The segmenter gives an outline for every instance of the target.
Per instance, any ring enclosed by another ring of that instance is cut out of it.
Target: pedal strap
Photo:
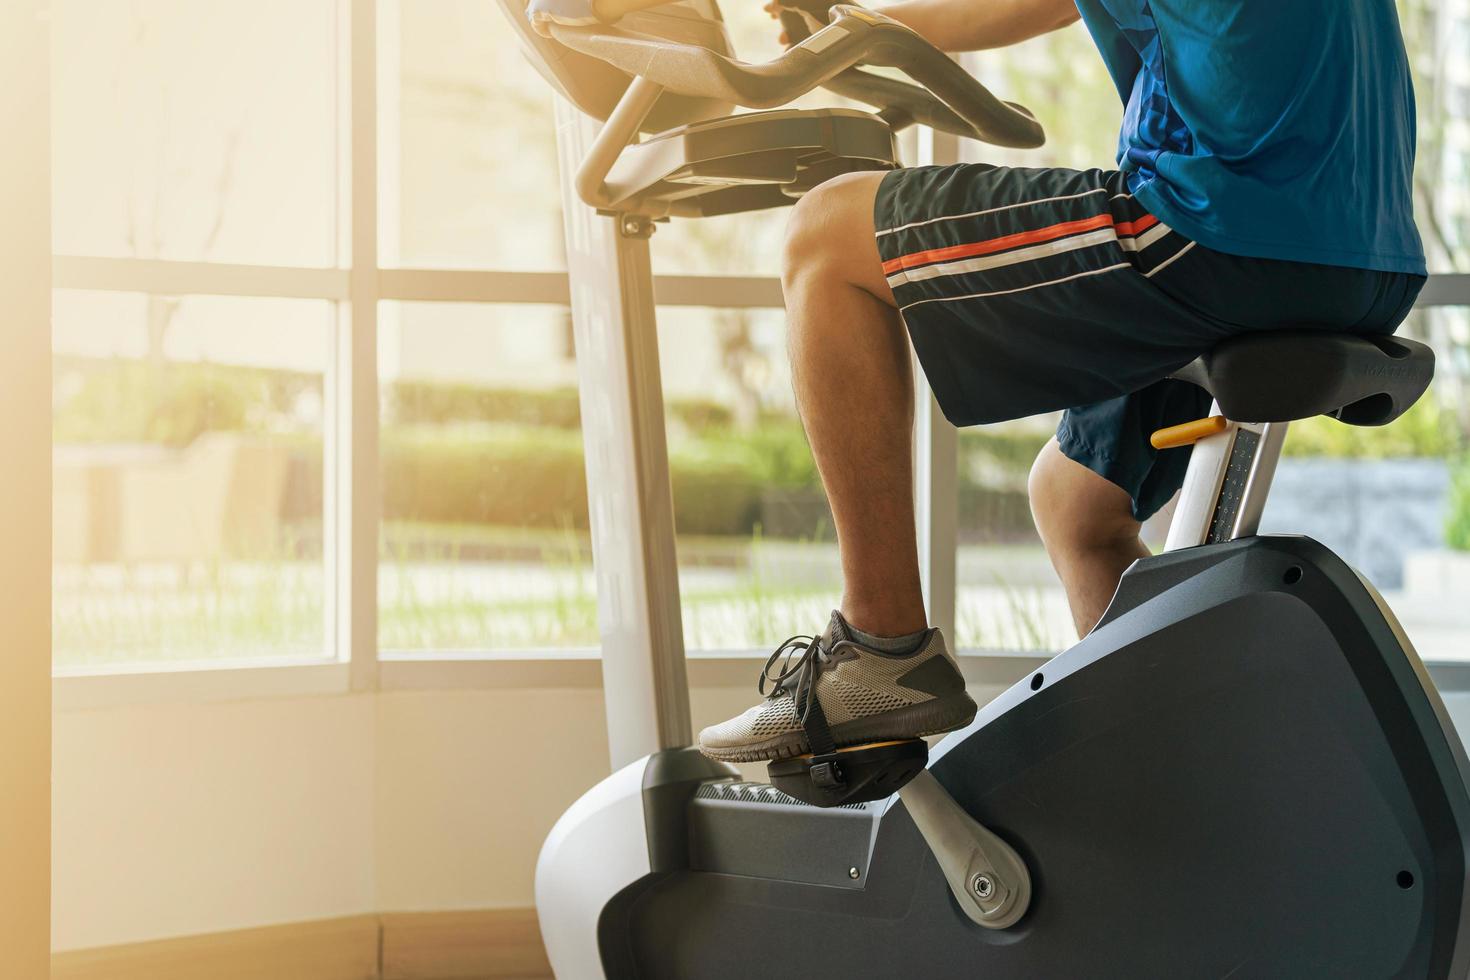
[[[812,756],[809,771],[813,784],[826,789],[834,789],[844,785],[845,778],[838,760],[835,741],[818,699],[814,695],[801,721]]]

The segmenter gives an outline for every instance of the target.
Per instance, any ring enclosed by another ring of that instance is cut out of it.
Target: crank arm
[[[978,823],[956,803],[926,768],[899,790],[899,797],[936,859],[963,912],[978,925],[991,929],[1005,929],[1019,921],[1028,909],[1032,893],[1029,871],[1017,852],[998,836]]]

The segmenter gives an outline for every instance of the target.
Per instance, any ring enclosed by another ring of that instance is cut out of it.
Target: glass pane
[[[967,649],[1046,651],[1060,650],[1075,641],[1075,632],[1060,583],[1047,558],[1031,518],[1027,494],[1027,477],[1032,462],[1055,428],[1056,416],[1045,416],[1002,424],[962,429],[959,434],[956,626],[955,647]]]
[[[1423,659],[1470,659],[1470,518],[1470,309],[1421,309],[1401,331],[1432,342],[1437,352],[1436,378],[1428,393],[1399,420],[1383,428],[1348,427],[1324,417],[1293,424],[1263,520],[1263,530],[1307,534],[1333,549],[1380,588]]]
[[[497,4],[483,0],[416,0],[382,4],[380,51],[380,238],[384,264],[415,267],[540,269],[564,267],[564,260],[551,87],[523,58],[511,28]]]
[[[1462,5],[1435,0],[1398,0],[1401,24],[1413,72],[1417,107],[1418,142],[1415,173],[1416,215],[1431,271],[1465,271],[1470,268],[1470,141],[1467,137],[1467,124],[1470,120],[1470,89],[1463,69],[1470,51],[1470,19]]]
[[[668,308],[659,310],[659,335],[676,524],[684,631],[688,649],[753,649],[771,646],[793,634],[821,631],[841,593],[841,578],[831,516],[795,410],[785,352],[784,314],[773,310],[756,311]]]
[[[655,270],[659,275],[779,275],[786,222],[790,214],[790,208],[770,210],[692,220],[676,220],[657,226],[650,247]]]
[[[474,651],[597,646],[596,595],[590,555],[586,486],[569,312],[549,307],[450,304],[384,303],[380,320],[380,367],[383,516],[379,579],[379,644],[384,651]]]
[[[53,246],[58,253],[182,260],[320,266],[334,263],[337,149],[336,3],[331,0],[266,0],[202,3],[186,0],[138,0],[128,3],[57,0],[49,6],[53,35]]]
[[[1025,167],[1056,166],[1084,169],[1093,167],[1114,168],[1123,106],[1098,52],[1081,22],[1003,50],[964,55],[964,64],[1002,98],[1027,106],[1043,124],[1047,138],[1045,146],[1031,150],[1010,150],[962,140],[961,146],[965,159]]]
[[[331,303],[298,300],[147,296],[134,294],[57,291],[54,308],[54,655],[57,665],[112,665],[144,662],[326,656],[326,585],[322,541],[324,376],[334,313]]]

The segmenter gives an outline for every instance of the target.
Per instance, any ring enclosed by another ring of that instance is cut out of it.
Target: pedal
[[[769,763],[767,770],[770,783],[787,795],[814,806],[831,807],[880,800],[895,793],[924,769],[928,759],[928,745],[923,739],[907,739],[845,747],[824,755],[808,754]]]

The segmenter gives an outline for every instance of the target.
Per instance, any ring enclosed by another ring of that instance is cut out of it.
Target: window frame
[[[324,445],[324,561],[327,567],[329,621],[322,658],[54,668],[56,706],[62,710],[157,702],[200,701],[390,690],[505,688],[602,688],[601,655],[596,651],[537,650],[428,654],[379,651],[377,631],[379,448],[377,337],[381,301],[515,304],[569,306],[571,290],[567,272],[383,267],[379,254],[380,99],[397,97],[380,91],[379,0],[336,0],[338,27],[338,263],[328,268],[54,255],[52,288],[161,294],[312,299],[331,301],[339,312],[326,377],[328,412]],[[957,430],[944,419],[916,364],[916,489],[922,577],[932,623],[952,631],[956,611]],[[658,306],[778,309],[783,306],[780,282],[765,276],[674,275],[654,278],[654,299]],[[967,649],[959,656],[967,681],[1006,686],[1039,668],[1051,654]],[[747,684],[752,665],[768,651],[691,651],[686,656],[691,687]],[[1431,275],[1419,306],[1470,306],[1470,274]],[[921,129],[919,161],[942,162],[958,159],[957,139]],[[1430,673],[1445,690],[1470,690],[1470,663],[1430,663]]]

